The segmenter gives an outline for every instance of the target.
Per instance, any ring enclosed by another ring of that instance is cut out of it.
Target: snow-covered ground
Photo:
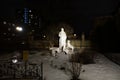
[[[66,70],[67,69],[71,66],[68,59],[69,59],[69,55],[67,55],[63,53],[58,53],[56,57],[52,56],[51,56],[49,51],[43,51],[39,52],[33,52],[36,54],[33,54],[29,55],[29,60],[30,62],[40,64],[42,60],[43,64],[43,66],[44,76],[45,80],[69,80],[71,79],[71,75],[69,71]],[[120,80],[120,66],[112,62],[102,55],[103,54],[96,53],[96,56],[94,60],[95,62],[94,64],[90,64],[84,65],[82,66],[82,70],[86,70],[85,71],[81,71],[79,78],[82,80]],[[65,70],[62,70],[59,68],[64,67],[65,69]]]

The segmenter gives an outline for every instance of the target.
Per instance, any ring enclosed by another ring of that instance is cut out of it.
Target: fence
[[[27,79],[32,80],[34,79],[35,80],[43,80],[43,63],[39,64],[41,65],[29,63],[27,62],[23,62],[13,63],[9,61],[0,61],[0,80],[4,79],[5,80],[7,79],[12,80],[10,79],[14,80],[25,79],[29,80]]]

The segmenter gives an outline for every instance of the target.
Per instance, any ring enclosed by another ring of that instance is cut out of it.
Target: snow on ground
[[[66,70],[62,70],[59,68],[63,67],[67,68],[68,66],[68,69],[70,65],[69,64],[69,60],[68,62],[69,55],[63,54],[65,53],[60,53],[55,57],[51,56],[49,51],[43,51],[39,52],[35,52],[35,54],[33,54],[29,55],[29,61],[35,63],[40,64],[42,60],[43,64],[43,66],[44,76],[45,80],[70,80],[71,76],[70,78],[70,73]],[[96,63],[92,64],[83,65],[82,68],[83,69],[86,71],[84,72],[81,71],[79,78],[82,80],[120,80],[120,66],[112,62],[102,55],[103,54],[96,53],[95,62]]]
[[[82,72],[80,78],[84,80],[120,80],[120,66],[119,66],[112,62],[107,59],[107,58],[100,54],[98,54],[95,60],[96,64],[93,64],[85,65],[82,67],[86,70],[85,71],[83,74]]]

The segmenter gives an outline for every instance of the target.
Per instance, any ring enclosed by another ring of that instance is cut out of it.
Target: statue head
[[[61,31],[64,31],[64,28],[61,28]]]

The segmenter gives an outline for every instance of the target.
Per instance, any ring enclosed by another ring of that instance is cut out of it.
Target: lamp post
[[[23,47],[22,45],[23,49],[22,48],[23,51],[22,56],[23,60],[25,63],[24,67],[25,65],[25,79],[26,77],[27,72],[26,74],[27,66],[28,54],[29,53],[27,49],[29,48],[27,48],[28,46],[28,33],[26,29],[24,32],[25,33],[24,36],[25,42]],[[23,28],[19,26],[17,26],[16,29],[18,32],[22,32],[23,30]],[[15,60],[14,61],[15,63]]]

